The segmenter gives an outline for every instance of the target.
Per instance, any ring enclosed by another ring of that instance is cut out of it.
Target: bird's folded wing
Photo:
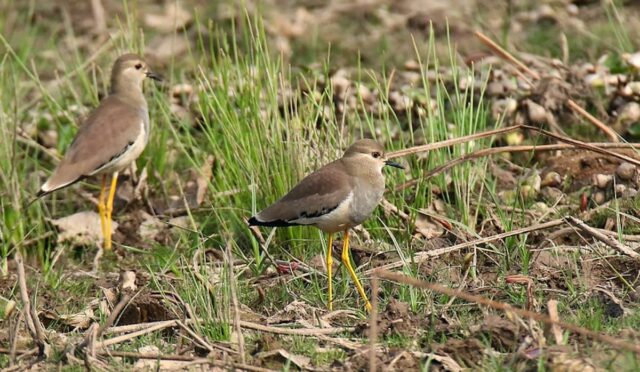
[[[327,165],[306,177],[281,199],[261,212],[256,216],[257,220],[264,223],[285,223],[296,224],[296,220],[312,223],[313,219],[322,216],[331,212],[347,199],[352,191],[348,174],[344,170],[341,162],[337,161]]]
[[[134,142],[138,136],[142,127],[143,118],[140,111],[127,103],[114,96],[109,96],[101,102],[100,106],[92,112],[86,121],[79,129],[74,140],[68,149],[63,159],[49,179],[42,187],[40,193],[48,193],[69,185],[84,177],[92,175],[122,155]]]

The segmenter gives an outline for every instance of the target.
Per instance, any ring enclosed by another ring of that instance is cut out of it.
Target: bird
[[[148,142],[150,131],[150,124],[148,106],[142,90],[143,81],[147,78],[160,81],[161,76],[151,71],[142,57],[133,53],[127,53],[118,57],[114,63],[111,72],[109,93],[91,113],[80,127],[60,163],[35,195],[38,198],[69,186],[87,177],[101,175],[102,179],[98,203],[104,250],[112,249],[111,232],[111,219],[115,192],[119,173],[139,157]],[[111,179],[108,195],[106,191],[109,174]]]
[[[332,254],[333,234],[343,231],[343,245],[341,259],[365,304],[365,308],[370,311],[371,305],[350,261],[349,248],[349,229],[359,225],[369,217],[381,200],[385,189],[384,167],[389,166],[403,169],[403,166],[386,158],[383,146],[371,139],[359,139],[346,149],[342,157],[322,167],[304,178],[285,195],[274,203],[250,218],[248,222],[250,226],[283,227],[302,225],[313,226],[328,234],[328,246],[326,254],[326,260],[328,279],[328,310],[333,310],[332,266],[333,262]]]

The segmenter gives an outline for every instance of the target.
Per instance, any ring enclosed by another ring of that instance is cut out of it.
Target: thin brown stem
[[[606,134],[609,137],[611,141],[616,143],[620,141],[619,136],[613,129],[606,125],[577,104],[573,100],[569,99],[566,102],[567,106],[575,113],[584,117],[588,121]]]
[[[552,133],[543,129],[533,126],[523,125],[522,128],[531,130],[536,131],[544,135],[566,143],[572,144],[580,148],[587,149],[600,154],[611,156],[630,163],[640,166],[640,160],[635,159],[625,155],[616,153],[605,149],[597,147],[585,142],[577,140],[564,136]]]
[[[637,260],[640,259],[640,254],[634,251],[629,247],[621,243],[614,238],[607,235],[601,232],[597,229],[589,226],[586,223],[579,219],[571,216],[565,216],[566,220],[572,225],[578,228],[588,235],[601,242],[616,250]]]
[[[446,163],[427,172],[421,176],[421,179],[426,179],[432,177],[467,161],[487,156],[490,156],[501,153],[540,151],[574,150],[582,148],[574,144],[562,143],[558,144],[534,145],[524,145],[497,147],[479,150],[451,160]],[[628,143],[587,143],[588,145],[604,149],[640,149],[640,144]],[[394,190],[400,191],[413,186],[419,182],[419,179],[414,179],[397,186]]]
[[[640,354],[640,345],[633,344],[611,336],[603,334],[568,323],[554,320],[547,316],[542,314],[513,307],[509,304],[492,300],[465,292],[457,290],[434,283],[427,282],[401,274],[395,273],[385,270],[377,270],[374,274],[380,278],[414,286],[450,296],[459,298],[463,300],[494,309],[503,311],[509,314],[515,314],[524,318],[529,318],[550,325],[556,325],[569,331],[607,344],[616,348],[625,350]]]
[[[371,285],[372,295],[371,302],[372,308],[370,314],[369,336],[370,340],[369,361],[369,372],[376,372],[376,353],[377,331],[378,303],[378,288],[379,282],[378,278],[374,276],[371,280]]]
[[[38,346],[41,353],[45,353],[47,345],[44,333],[44,328],[40,322],[37,313],[31,304],[26,282],[26,275],[22,255],[18,249],[15,254],[14,259],[17,266],[18,282],[20,291],[21,299],[23,303],[26,325],[34,341]]]
[[[405,156],[416,153],[430,151],[459,144],[464,143],[483,138],[515,131],[522,128],[521,124],[513,126],[506,127],[473,134],[466,136],[454,138],[429,144],[413,147],[392,152],[387,154],[388,159]]]
[[[525,72],[538,81],[541,77],[537,72],[532,70],[527,66],[516,58],[511,54],[488,37],[479,31],[474,31],[477,38],[487,46],[496,54],[510,63],[514,65],[519,69]],[[524,78],[530,83],[530,82],[525,76]]]
[[[427,251],[417,253],[411,260],[412,263],[420,263],[430,258],[457,251],[469,247],[480,244],[484,244],[489,242],[506,238],[512,236],[550,228],[565,224],[567,222],[563,219],[558,219],[539,224],[491,236],[482,238],[448,247]],[[401,267],[405,264],[405,261],[400,261],[394,262],[366,271],[364,275],[370,275],[377,270],[388,270]]]

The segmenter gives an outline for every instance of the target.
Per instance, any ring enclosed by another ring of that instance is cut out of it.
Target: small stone
[[[632,164],[627,162],[624,162],[620,164],[616,170],[616,176],[617,174],[620,179],[627,181],[633,179],[636,174],[636,170],[637,170],[636,166]]]
[[[616,184],[614,188],[615,194],[617,197],[621,197],[625,194],[627,190],[627,186],[623,184]]]
[[[561,185],[562,181],[562,179],[560,175],[556,172],[548,172],[543,178],[541,182],[541,186],[544,187],[548,186],[555,187]]]
[[[171,96],[176,97],[178,97],[182,95],[191,95],[193,92],[193,86],[190,84],[184,83],[180,83],[182,84],[177,84],[172,87],[171,90]]]
[[[592,184],[600,189],[605,189],[610,185],[613,180],[613,175],[598,174],[593,175]]]
[[[567,13],[573,16],[577,16],[578,15],[580,11],[579,7],[575,4],[571,3],[566,6],[566,9]]]
[[[540,23],[549,22],[554,23],[557,21],[557,17],[558,17],[555,11],[551,6],[547,4],[542,4],[538,9],[534,16],[537,22]]]
[[[401,79],[411,86],[413,86],[421,83],[422,81],[422,76],[420,73],[416,72],[409,71],[405,71],[401,73]]]
[[[638,193],[638,192],[635,188],[629,187],[628,187],[623,195],[624,198],[634,198]]]
[[[319,91],[315,90],[312,91],[312,92],[307,95],[314,101],[312,102],[318,103],[322,102],[323,96]]]
[[[363,84],[358,84],[357,88],[357,92],[358,96],[362,99],[363,102],[368,103],[372,103],[374,99],[373,95],[371,91],[368,87]]]
[[[617,74],[610,74],[612,75],[607,75],[605,78],[605,83],[610,86],[619,86],[626,83],[626,77],[625,75]]]
[[[523,176],[519,180],[520,184],[524,186],[530,186],[535,194],[539,193],[541,186],[541,177],[539,172],[535,169],[531,169]]]
[[[597,73],[592,73],[594,74],[589,74],[585,76],[584,81],[586,84],[592,87],[596,88],[603,87],[605,83],[604,80],[601,75]]]
[[[517,107],[517,100],[510,98],[503,99],[499,99],[493,102],[492,107],[492,116],[496,119],[500,118],[501,116],[505,116],[509,117],[516,111]]]
[[[357,97],[353,95],[349,95],[346,99],[346,105],[351,111],[355,110],[358,104],[358,99]]]
[[[542,124],[547,122],[547,112],[545,108],[537,103],[530,100],[526,100],[525,102],[527,109],[528,117],[532,122]]]
[[[544,213],[549,211],[550,208],[549,207],[546,203],[542,202],[535,202],[531,207],[531,209],[536,211]]]
[[[420,71],[420,65],[417,61],[413,60],[409,60],[405,62],[404,67],[406,69],[412,71]]]
[[[486,92],[487,96],[492,97],[498,97],[502,96],[506,93],[506,89],[504,85],[501,81],[493,81],[488,84],[487,83]]]
[[[511,132],[506,135],[505,138],[506,143],[510,146],[515,146],[520,145],[523,143],[524,139],[524,134],[521,132]]]
[[[632,124],[640,120],[640,104],[632,101],[633,102],[629,102],[620,108],[617,120],[623,124]]]
[[[513,203],[516,199],[516,195],[515,190],[503,190],[498,193],[498,197],[505,203],[508,204]]]
[[[332,89],[334,95],[340,97],[344,95],[346,91],[349,87],[351,82],[345,76],[335,74],[330,80]]]
[[[558,202],[558,200],[559,200],[564,197],[564,193],[559,189],[555,187],[545,187],[541,189],[541,194],[543,198],[547,203],[552,205]]]
[[[621,96],[628,97],[632,96],[633,94],[632,88],[628,86],[630,85],[625,85],[627,86],[622,87],[619,92]]]
[[[630,54],[626,53],[622,55],[622,59],[630,66],[636,69],[640,69],[640,52],[635,52],[637,53]]]
[[[604,192],[605,191],[599,191],[595,192],[592,196],[593,200],[597,205],[601,205],[605,203],[606,201],[606,196]]]
[[[625,87],[631,94],[636,95],[640,95],[640,82],[638,81],[635,81],[628,83]]]
[[[413,104],[412,100],[408,96],[404,95],[397,91],[394,91],[389,94],[389,100],[392,105],[393,109],[397,112],[401,112],[406,111],[412,108]]]
[[[47,148],[55,148],[57,144],[58,140],[58,132],[52,129],[51,129],[39,132],[39,139],[43,146]]]
[[[523,199],[530,199],[534,198],[537,194],[537,193],[534,187],[530,185],[524,185],[520,187],[520,194]]]

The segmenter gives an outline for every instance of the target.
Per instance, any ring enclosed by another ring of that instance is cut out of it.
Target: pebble
[[[600,189],[606,189],[610,184],[613,180],[613,176],[612,175],[600,174],[595,174],[593,177],[592,181],[594,186],[598,187]]]
[[[548,186],[555,187],[559,186],[562,182],[562,179],[560,175],[556,172],[548,172],[543,178],[541,182],[541,186],[544,187]]]
[[[555,187],[543,187],[541,190],[541,194],[545,201],[550,204],[554,204],[555,203],[564,196],[564,193],[559,189]]]
[[[633,179],[636,174],[636,166],[632,164],[627,162],[624,162],[620,164],[616,170],[616,175],[622,180],[628,181]]]
[[[542,124],[547,123],[547,112],[545,108],[537,103],[530,100],[526,100],[525,103],[527,107],[527,112],[530,120],[535,123]]]
[[[602,190],[595,192],[592,197],[594,202],[598,205],[601,205],[605,203],[606,201],[606,197],[604,191],[600,191]]]

